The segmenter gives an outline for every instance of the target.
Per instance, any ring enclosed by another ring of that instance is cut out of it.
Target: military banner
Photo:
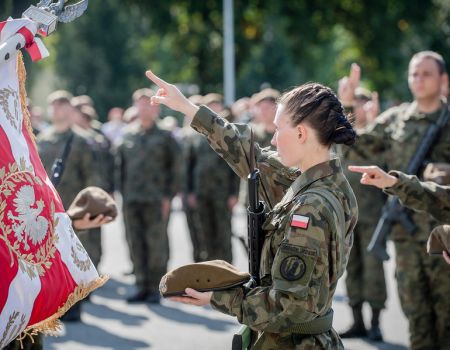
[[[6,59],[1,56],[0,67],[0,317],[0,348],[4,347],[23,332],[30,334],[36,331],[48,332],[56,329],[59,324],[58,318],[64,314],[74,303],[83,298],[91,291],[105,283],[107,277],[100,277],[72,228],[72,224],[64,209],[58,194],[47,176],[38,154],[31,127],[26,103],[25,80],[25,71],[20,50]],[[28,35],[30,20],[9,20],[0,24],[0,47],[12,36],[20,33],[26,37],[26,47],[37,60],[46,55],[46,50],[41,41],[37,43],[33,34]],[[36,32],[36,28],[31,28],[31,33]]]

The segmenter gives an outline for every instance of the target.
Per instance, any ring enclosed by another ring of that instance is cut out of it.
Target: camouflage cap
[[[86,188],[79,192],[67,211],[67,213],[72,220],[81,219],[88,213],[94,218],[101,214],[114,218],[117,216],[117,207],[113,198],[106,192],[102,188],[92,186]]]
[[[239,271],[232,265],[222,260],[213,260],[185,265],[171,271],[162,277],[159,287],[160,292],[163,297],[177,296],[185,294],[185,288],[192,288],[202,292],[211,291],[223,290],[242,285],[250,279],[249,273]]]
[[[251,104],[254,105],[260,102],[265,101],[270,101],[274,103],[276,103],[276,102],[280,96],[280,92],[277,90],[270,88],[266,88],[251,96]]]
[[[191,95],[188,99],[189,101],[198,106],[202,104],[203,102],[203,97],[202,95],[194,94],[196,95]]]
[[[450,225],[442,225],[433,229],[431,233],[427,242],[427,250],[428,254],[432,255],[437,254],[441,255],[445,249],[450,255]]]
[[[94,102],[92,98],[90,96],[86,95],[78,95],[80,96],[76,96],[71,99],[71,102],[73,106],[79,108],[82,106],[89,106],[94,107]]]
[[[135,91],[134,92],[132,96],[132,98],[133,102],[137,102],[139,99],[144,98],[150,99],[151,97],[155,95],[155,93],[152,89],[148,88],[142,88]]]
[[[47,100],[48,104],[59,103],[68,103],[70,104],[73,97],[73,95],[69,92],[65,90],[58,90],[53,92],[48,95]]]
[[[202,98],[201,103],[205,105],[208,105],[212,103],[223,103],[223,97],[221,94],[215,93],[209,93]]]
[[[355,89],[354,97],[355,99],[364,101],[368,101],[372,100],[372,93],[367,89],[363,87],[359,86]]]
[[[90,120],[93,120],[98,119],[98,116],[94,108],[88,105],[82,105],[78,107],[75,107],[82,113],[84,117]]]

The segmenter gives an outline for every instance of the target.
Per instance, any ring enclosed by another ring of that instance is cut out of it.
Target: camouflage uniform
[[[189,127],[187,126],[182,129],[181,143],[183,151],[183,167],[182,174],[183,172],[182,193],[182,203],[185,214],[193,248],[193,258],[195,262],[206,261],[207,255],[205,244],[204,236],[201,232],[200,218],[199,218],[197,209],[190,204],[187,199],[189,195],[193,195],[194,185],[194,181],[192,169],[194,169],[194,161],[193,152],[191,151],[193,142],[199,136]]]
[[[402,204],[408,208],[427,212],[443,223],[450,223],[450,186],[442,186],[432,182],[421,182],[415,175],[408,175],[398,171],[390,171],[389,174],[396,176],[399,180],[394,186],[384,189],[384,192],[388,194],[398,196]]]
[[[65,208],[68,208],[78,192],[88,186],[100,186],[100,178],[95,164],[93,151],[89,145],[86,133],[78,127],[75,126],[71,129],[62,133],[57,132],[54,127],[49,127],[38,135],[37,140],[38,151],[45,169],[50,177],[52,173],[52,167],[55,159],[60,158],[67,142],[71,134],[74,134],[70,152],[65,164],[65,169],[57,190]]]
[[[178,190],[180,161],[179,160],[180,150],[178,144],[168,131],[161,130],[156,124],[146,131],[137,120],[125,130],[121,144],[118,146],[116,158],[118,189],[122,194],[125,225],[131,246],[130,251],[134,265],[137,286],[140,291],[152,293],[158,292],[159,281],[166,271],[169,257],[169,250],[168,239],[165,221],[162,216],[162,199],[172,199]]]
[[[384,271],[382,261],[372,254],[367,254],[367,247],[380,216],[385,197],[379,189],[360,184],[360,175],[347,170],[347,165],[368,165],[367,160],[365,160],[351,147],[342,147],[341,151],[342,155],[343,165],[344,172],[354,192],[358,202],[358,208],[359,212],[358,221],[354,231],[354,241],[347,267],[346,286],[350,306],[359,308],[364,301],[368,302],[372,310],[380,310],[384,308],[387,296]]]
[[[232,246],[231,242],[232,232],[231,222],[232,212],[228,205],[228,199],[232,196],[238,196],[239,179],[222,158],[221,158],[211,149],[205,136],[198,134],[197,133],[191,145],[191,163],[192,167],[188,170],[188,178],[192,176],[192,191],[195,195],[197,200],[197,205],[196,209],[201,230],[200,245],[204,247],[206,255],[203,260],[211,260],[220,259],[232,263]]]
[[[442,277],[448,275],[448,267],[442,257],[436,256],[427,256],[425,248],[425,244],[432,229],[438,223],[426,213],[413,213],[409,216],[417,226],[417,230],[414,236],[409,235],[399,223],[392,228],[391,237],[395,243],[396,251],[397,267],[396,274],[398,285],[398,290],[402,308],[409,322],[411,349],[443,349],[450,344],[450,302],[450,279]],[[374,148],[384,148],[386,163],[388,168],[405,171],[408,163],[414,154],[430,123],[435,122],[441,114],[442,109],[430,114],[425,114],[418,111],[417,102],[412,102],[391,108],[378,117],[373,125],[360,136],[355,145],[359,152],[367,152],[366,156],[376,162]],[[446,125],[427,159],[432,162],[450,163],[450,125]],[[448,108],[446,104],[441,108]]]
[[[355,197],[336,159],[314,166],[301,175],[296,169],[283,167],[276,152],[256,147],[256,155],[257,167],[262,171],[260,193],[270,212],[264,224],[266,238],[262,253],[260,274],[261,286],[254,288],[245,295],[243,289],[237,288],[213,293],[211,305],[220,311],[237,317],[240,322],[259,332],[260,335],[252,349],[344,349],[339,337],[333,329],[318,335],[300,335],[293,331],[294,327],[327,314],[330,309],[337,282],[344,272],[353,238],[353,229],[357,220],[357,206]],[[250,146],[250,138],[249,129],[246,125],[230,124],[216,116],[205,107],[201,107],[191,125],[198,131],[206,135],[214,150],[223,157],[240,177],[245,177],[249,172],[248,158]],[[306,217],[309,221],[305,228],[299,228],[292,224],[293,215]],[[337,202],[342,211],[335,213],[332,201]],[[310,192],[319,189],[325,192],[325,196]]]
[[[92,128],[85,131],[88,138],[88,142],[94,153],[94,160],[95,172],[99,175],[100,187],[109,193],[113,193],[114,179],[114,159],[110,150],[111,144],[102,133],[95,129]],[[88,230],[79,233],[79,238],[89,255],[96,268],[97,268],[102,256],[101,235],[101,228],[99,227]]]

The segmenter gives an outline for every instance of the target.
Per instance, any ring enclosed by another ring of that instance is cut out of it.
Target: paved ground
[[[148,304],[129,305],[123,300],[134,291],[132,276],[124,276],[124,272],[129,271],[131,267],[125,242],[122,219],[119,217],[117,221],[104,227],[103,238],[104,255],[100,267],[101,273],[109,274],[112,278],[106,285],[92,295],[90,302],[84,304],[82,319],[82,323],[66,323],[60,337],[48,337],[45,341],[45,349],[52,350],[115,349],[151,349],[160,350],[184,349],[191,350],[230,349],[232,335],[239,327],[234,318],[216,312],[210,308],[199,308],[163,300],[161,304],[156,306]],[[407,349],[408,340],[407,323],[400,309],[394,276],[392,260],[385,264],[389,297],[387,309],[382,315],[382,328],[385,338],[385,343],[372,343],[362,340],[345,341],[346,349],[360,350],[377,349],[396,350]],[[191,254],[192,248],[186,227],[185,215],[179,209],[176,200],[169,226],[171,256],[169,269],[192,261]],[[343,283],[339,284],[334,303],[335,317],[334,326],[337,331],[345,329],[350,323],[350,311],[346,304],[345,289]],[[247,269],[246,254],[238,240],[234,238],[234,264],[242,269]],[[236,234],[245,235],[246,227],[244,213],[239,207],[235,212],[233,226]],[[370,316],[368,310],[364,310],[367,322]],[[392,256],[392,247],[388,246]]]

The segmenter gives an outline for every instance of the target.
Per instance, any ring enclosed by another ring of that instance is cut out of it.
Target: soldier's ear
[[[307,128],[302,124],[304,123],[299,123],[301,124],[298,124],[296,128],[297,128],[298,136],[298,142],[301,144],[305,143],[305,142],[307,139],[308,132]]]
[[[445,98],[447,99],[449,94],[449,81],[448,74],[444,73],[441,77],[441,95]]]

